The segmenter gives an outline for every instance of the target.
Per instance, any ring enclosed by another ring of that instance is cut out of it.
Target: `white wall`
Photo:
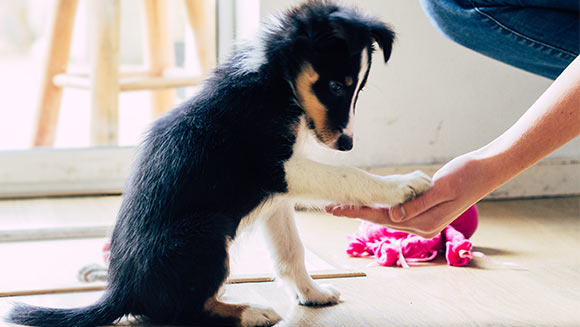
[[[417,1],[401,0],[376,0],[350,1],[342,3],[354,4],[393,25],[398,35],[392,58],[387,65],[382,65],[380,55],[375,55],[368,86],[360,96],[357,107],[355,149],[347,154],[326,153],[322,161],[336,161],[363,166],[377,166],[443,163],[455,156],[482,146],[498,136],[516,120],[550,84],[550,80],[525,72],[488,58],[460,46],[444,38],[431,26]],[[261,15],[266,16],[299,2],[288,0],[262,0]],[[580,143],[578,138],[550,156],[560,158],[580,158]]]

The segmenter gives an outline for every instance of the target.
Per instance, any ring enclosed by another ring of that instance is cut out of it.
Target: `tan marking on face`
[[[324,144],[329,144],[335,141],[339,137],[332,132],[327,127],[327,109],[319,100],[312,90],[312,85],[318,80],[319,76],[310,63],[306,63],[303,67],[296,80],[296,88],[298,100],[303,109],[305,110],[308,120],[313,122],[317,136],[318,136]]]
[[[348,87],[350,87],[353,83],[354,82],[352,77],[348,76],[345,79],[345,85]]]

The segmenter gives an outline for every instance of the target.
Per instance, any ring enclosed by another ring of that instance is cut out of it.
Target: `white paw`
[[[399,186],[400,196],[399,203],[402,203],[412,199],[428,190],[432,185],[432,179],[427,175],[421,171],[414,171],[414,172],[401,176],[403,178]]]
[[[340,295],[340,291],[333,286],[328,284],[316,285],[318,284],[313,284],[297,295],[298,299],[300,305],[313,306],[328,305],[335,304],[339,302]]]
[[[282,317],[276,313],[273,309],[266,307],[255,305],[251,305],[242,312],[241,319],[241,326],[272,326],[282,320]]]

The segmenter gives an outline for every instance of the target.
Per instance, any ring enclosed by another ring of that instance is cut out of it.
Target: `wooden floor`
[[[494,264],[478,259],[465,268],[450,267],[441,259],[431,264],[404,269],[368,266],[372,259],[349,258],[344,254],[345,236],[356,230],[359,222],[320,214],[299,214],[298,223],[303,240],[311,250],[332,263],[364,270],[368,277],[334,279],[321,281],[334,285],[342,291],[342,302],[334,307],[310,308],[295,305],[276,283],[264,283],[227,285],[225,297],[228,301],[251,302],[274,307],[285,319],[276,326],[486,326],[580,326],[580,198],[570,198],[484,202],[479,204],[480,214],[480,225],[472,239],[476,248],[495,260],[515,263],[525,266],[527,270]],[[99,292],[58,295],[33,296],[0,300],[0,316],[8,309],[8,301],[20,301],[41,305],[65,307],[89,304],[100,296]],[[0,263],[2,269],[10,269],[10,263]]]

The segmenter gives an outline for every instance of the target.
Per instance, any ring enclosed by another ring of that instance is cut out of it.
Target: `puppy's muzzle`
[[[337,140],[336,145],[336,149],[342,151],[350,151],[353,147],[353,141],[352,137],[346,134],[341,134]]]

